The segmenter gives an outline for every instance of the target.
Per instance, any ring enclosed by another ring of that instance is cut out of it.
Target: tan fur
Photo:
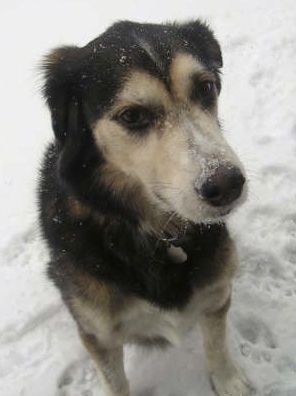
[[[147,106],[147,105],[158,106],[166,105],[169,108],[171,99],[169,94],[163,82],[156,78],[143,71],[134,71],[127,77],[123,88],[116,98],[116,101],[112,109],[111,114],[114,113],[114,114],[128,106],[137,104]]]
[[[81,219],[86,218],[90,216],[91,212],[90,208],[80,202],[73,197],[69,197],[68,200],[67,204],[70,215],[74,217],[74,218],[78,218]]]
[[[153,218],[154,211],[148,198],[145,190],[139,181],[136,177],[125,177],[120,166],[120,161],[115,164],[109,161],[102,166],[100,176],[101,181],[103,181],[107,187],[109,187],[113,194],[120,196],[124,200],[133,201],[133,206],[137,211],[138,214],[143,218]]]
[[[233,363],[228,353],[226,335],[226,316],[230,304],[231,282],[237,267],[237,258],[235,248],[229,238],[227,242],[214,259],[219,263],[217,273],[210,284],[197,288],[188,305],[182,310],[163,310],[139,298],[125,294],[114,285],[103,282],[99,282],[86,272],[73,268],[72,275],[76,292],[69,303],[79,326],[81,339],[98,367],[104,389],[107,396],[129,396],[129,386],[124,372],[123,355],[123,345],[127,343],[138,343],[162,345],[170,344],[178,345],[186,333],[200,321],[203,333],[205,349],[208,368],[215,388],[219,395],[226,395],[225,388],[232,395],[248,396],[247,379]]]
[[[143,300],[136,298],[132,298],[122,295],[117,306],[112,305],[113,309],[110,309],[110,300],[107,289],[105,305],[102,299],[99,305],[92,304],[88,301],[80,299],[76,299],[72,301],[72,306],[81,327],[86,334],[99,334],[101,343],[106,347],[113,345],[121,345],[125,343],[132,343],[136,342],[140,339],[154,339],[160,337],[172,344],[177,345],[184,336],[196,323],[203,313],[209,310],[218,309],[228,299],[230,291],[230,287],[227,281],[222,281],[214,285],[206,287],[203,290],[196,292],[191,301],[184,311],[173,310],[169,311],[164,311]]]
[[[223,378],[218,376],[225,374],[231,383],[231,379],[236,373],[236,369],[229,356],[226,345],[226,334],[225,319],[229,305],[231,289],[230,282],[236,268],[236,254],[233,246],[228,245],[216,259],[227,263],[219,277],[213,284],[197,290],[184,310],[178,310],[164,311],[139,298],[131,297],[118,291],[116,287],[106,284],[101,284],[88,275],[76,271],[75,277],[78,288],[84,291],[83,295],[78,296],[70,302],[79,326],[82,340],[99,368],[106,394],[112,396],[128,396],[128,386],[124,372],[122,352],[122,345],[126,343],[137,343],[143,340],[158,344],[162,340],[170,344],[177,345],[187,332],[200,320],[204,334],[207,360],[211,374],[216,387],[220,387]],[[221,375],[221,361],[226,368]]]
[[[96,364],[100,374],[102,383],[106,396],[129,396],[129,386],[125,376],[123,362],[123,347],[118,347],[106,349],[99,344],[96,337],[88,335],[80,331],[80,336],[83,343]]]
[[[214,388],[218,395],[228,396],[229,395],[247,396],[250,394],[249,391],[248,381],[241,369],[236,366],[232,360],[229,353],[227,343],[227,313],[230,306],[230,300],[229,298],[221,308],[214,312],[210,312],[202,316],[200,322],[203,335],[204,347],[208,371]]]
[[[130,189],[131,180],[134,185],[142,186],[142,195],[147,197],[146,207],[152,206],[158,213],[155,217],[159,216],[161,212],[175,212],[183,217],[196,222],[205,221],[208,217],[212,219],[221,215],[219,210],[204,204],[203,200],[198,197],[194,188],[195,179],[202,183],[211,169],[213,162],[228,162],[242,168],[238,159],[221,134],[215,113],[205,111],[195,103],[189,103],[188,98],[188,87],[191,73],[199,73],[202,78],[213,78],[212,73],[205,71],[200,64],[191,57],[180,54],[172,63],[171,73],[172,93],[167,90],[163,82],[145,72],[135,71],[128,76],[110,111],[94,125],[93,132],[96,143],[113,169],[113,174],[119,176],[114,179],[121,181],[117,183],[119,193],[126,188]],[[114,116],[134,105],[161,108],[163,113],[156,124],[151,127],[148,134],[141,136],[127,132],[122,125],[113,120]]]
[[[106,283],[100,283],[86,273],[76,270],[73,275],[78,289],[84,292],[71,301],[72,308],[79,319],[79,324],[86,334],[100,334],[100,341],[104,346],[119,345],[128,342],[132,342],[145,337],[152,339],[157,336],[161,336],[172,344],[177,344],[185,333],[193,326],[201,315],[218,310],[230,296],[230,281],[236,271],[237,259],[234,247],[230,241],[215,259],[221,263],[220,270],[210,284],[196,291],[185,311],[174,310],[164,311],[139,298],[129,296],[119,291],[116,287]],[[222,264],[227,262],[227,265]]]
[[[181,53],[176,56],[171,65],[170,72],[171,86],[173,90],[176,97],[185,102],[188,102],[191,85],[191,79],[194,75],[198,75],[201,80],[210,80],[215,81],[215,77],[213,73],[209,72],[198,60],[191,55]]]
[[[98,305],[102,305],[102,301],[108,312],[111,308],[111,304],[114,300],[114,296],[116,295],[116,288],[103,282],[99,282],[93,277],[88,273],[84,271],[80,271],[75,268],[73,273],[73,277],[78,288],[80,290],[84,293],[82,297],[95,307]]]

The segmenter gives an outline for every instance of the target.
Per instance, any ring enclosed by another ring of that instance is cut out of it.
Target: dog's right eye
[[[154,122],[155,118],[153,112],[148,109],[141,107],[132,107],[124,110],[115,117],[115,119],[121,123],[129,129],[133,130],[140,129],[144,129],[148,127]]]

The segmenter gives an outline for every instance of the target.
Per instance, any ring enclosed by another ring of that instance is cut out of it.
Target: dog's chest
[[[199,308],[192,303],[186,310],[181,312],[176,310],[162,310],[144,301],[141,301],[124,313],[121,317],[121,325],[118,332],[119,337],[128,342],[128,341],[155,340],[162,339],[173,345],[179,344],[180,340],[183,336],[197,321],[199,314]]]
[[[83,322],[84,330],[92,334],[94,333],[99,335],[101,340],[107,343],[118,344],[137,342],[142,342],[146,343],[163,340],[172,345],[178,345],[180,341],[189,330],[196,325],[198,319],[203,312],[209,309],[216,309],[223,305],[229,294],[229,286],[221,283],[214,286],[206,288],[203,290],[196,291],[187,306],[181,310],[165,310],[157,307],[142,299],[137,299],[126,305],[124,309],[119,310],[116,315],[111,316],[87,305],[82,306],[80,301],[79,317]]]
[[[222,305],[229,295],[229,290],[228,286],[219,284],[200,291],[196,291],[189,303],[183,310],[166,310],[160,309],[142,300],[129,310],[122,318],[122,335],[134,338],[141,337],[153,339],[162,338],[174,345],[178,344],[183,337],[191,328],[195,326],[201,314],[209,309],[214,309]]]

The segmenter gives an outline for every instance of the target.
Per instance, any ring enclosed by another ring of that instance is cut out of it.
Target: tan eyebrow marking
[[[147,73],[148,72],[136,71],[132,71],[124,84],[115,101],[112,111],[112,113],[119,111],[126,107],[135,105],[157,107],[166,107],[170,105],[171,101],[169,94],[163,82]]]
[[[208,70],[195,58],[191,55],[182,53],[179,53],[172,62],[170,70],[171,87],[174,94],[177,98],[187,102],[190,96],[190,91],[192,84],[192,77],[195,75],[199,77],[200,81],[209,80],[215,81],[215,74]]]

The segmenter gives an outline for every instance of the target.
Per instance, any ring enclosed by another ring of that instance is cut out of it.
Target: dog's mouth
[[[208,225],[220,223],[224,223],[225,217],[231,213],[235,206],[231,206],[233,207],[221,208],[217,211],[210,214],[198,221],[194,221],[188,217],[180,216],[175,212],[171,212],[167,213],[167,218],[164,223],[159,233],[160,237],[159,239],[164,242],[169,246],[179,247],[186,238],[187,233],[191,228],[195,224],[201,224]]]
[[[188,224],[214,224],[224,222],[230,214],[231,215],[245,200],[246,195],[243,191],[242,195],[230,204],[223,206],[217,207],[210,205],[199,199],[195,199],[192,206],[184,207],[187,205],[182,206],[181,210],[176,209],[171,206],[168,201],[159,194],[158,195],[159,202],[161,202],[169,208],[169,210],[164,210],[163,213],[166,213],[163,218],[173,219],[168,221],[167,226],[172,227],[171,231],[166,227],[167,234],[163,235],[164,239],[167,238],[172,241],[181,233],[182,235]]]
[[[247,192],[245,176],[239,168],[229,164],[224,164],[208,172],[207,177],[203,178],[202,182],[195,182],[193,188],[189,192],[179,190],[176,196],[166,196],[161,189],[154,191],[154,196],[157,201],[159,206],[166,212],[170,213],[174,212],[183,219],[187,219],[195,223],[201,222],[210,223],[221,221],[245,201]],[[175,199],[178,195],[179,199]]]
[[[221,210],[220,215],[221,217],[225,217],[231,213],[234,208],[226,208],[228,209]]]

